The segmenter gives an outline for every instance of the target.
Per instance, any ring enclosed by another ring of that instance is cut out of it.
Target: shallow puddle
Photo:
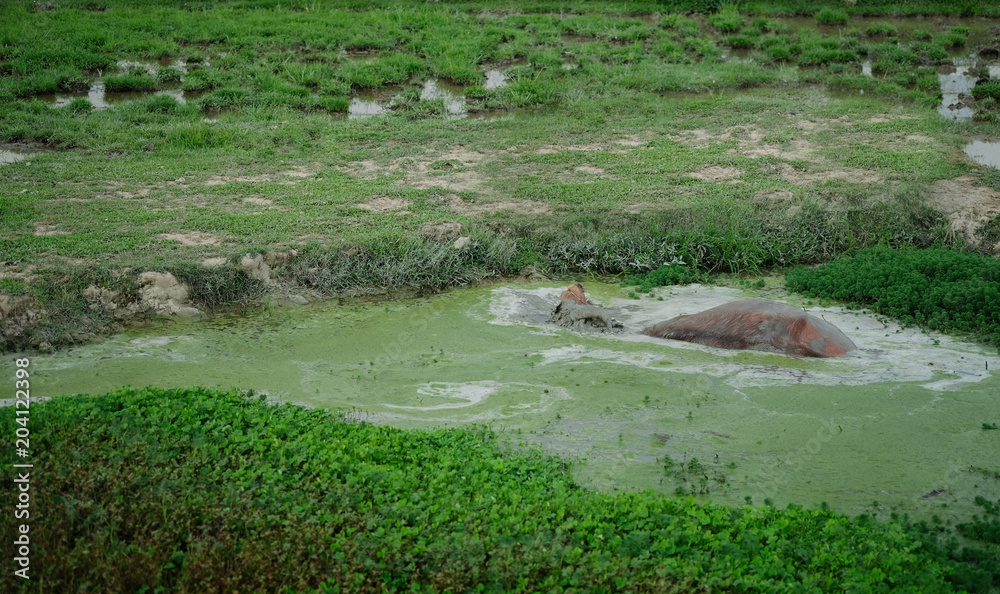
[[[486,71],[485,75],[485,80],[483,87],[488,90],[501,88],[507,85],[507,78],[503,72],[499,70],[494,69]]]
[[[139,99],[153,95],[167,95],[172,97],[181,104],[185,104],[187,100],[199,98],[204,93],[185,91],[179,88],[151,91],[107,92],[102,79],[97,79],[92,84],[87,93],[79,93],[41,94],[38,98],[58,108],[64,107],[77,99],[85,99],[89,101],[95,110],[102,110],[111,108],[116,104]]]
[[[0,148],[0,165],[4,165],[17,162],[22,161],[33,156],[34,153],[25,152]]]
[[[750,295],[733,289],[696,286],[657,290],[657,298],[628,299],[620,287],[588,282],[588,294],[626,325],[622,335],[578,334],[546,323],[563,287],[518,285],[462,290],[411,302],[341,306],[331,303],[273,311],[266,315],[131,331],[98,344],[33,358],[35,396],[104,391],[123,385],[242,387],[264,391],[276,399],[314,406],[358,408],[369,421],[410,428],[487,422],[521,442],[578,459],[573,472],[583,484],[602,489],[705,492],[699,496],[741,505],[747,495],[758,505],[767,497],[777,504],[826,502],[847,514],[870,510],[873,500],[921,518],[943,510],[965,518],[975,495],[1000,497],[1000,482],[975,470],[996,471],[1000,432],[982,430],[982,423],[999,421],[995,398],[1000,382],[985,368],[1000,369],[996,352],[945,337],[883,323],[870,314],[814,307],[809,311],[838,325],[860,349],[840,359],[804,359],[750,351],[729,351],[638,335],[644,325]],[[665,476],[664,456],[684,464],[698,457],[707,478]]]
[[[466,99],[464,95],[464,87],[452,84],[436,79],[429,79],[425,83],[421,91],[420,100],[443,100],[448,117],[464,117],[467,115],[466,104]]]
[[[966,57],[952,59],[952,66],[944,68],[938,75],[942,93],[942,104],[937,108],[940,114],[950,119],[971,120],[974,115],[974,110],[965,103],[970,99],[978,78],[976,71],[980,66],[986,66],[990,79],[1000,78],[1000,64],[994,63],[987,63],[979,59],[976,55],[972,54]]]
[[[968,157],[978,164],[994,167],[1000,169],[1000,142],[992,141],[973,140],[965,147],[964,151]]]

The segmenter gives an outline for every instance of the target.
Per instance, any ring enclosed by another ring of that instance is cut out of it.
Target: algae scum
[[[34,359],[34,396],[102,392],[121,385],[240,387],[265,391],[278,400],[332,408],[356,408],[363,419],[407,428],[485,422],[514,436],[512,440],[573,458],[573,473],[583,484],[600,489],[638,490],[648,488],[742,505],[748,495],[755,504],[827,504],[844,513],[898,510],[917,517],[967,518],[974,496],[1000,497],[996,452],[1000,450],[1000,433],[982,426],[1000,420],[1000,382],[989,370],[1000,369],[997,354],[971,344],[882,321],[868,313],[808,307],[847,333],[860,349],[839,359],[805,359],[747,351],[730,351],[637,335],[644,325],[748,296],[763,296],[805,306],[776,287],[750,295],[732,288],[692,286],[661,290],[635,301],[617,286],[587,283],[588,294],[626,326],[620,335],[581,334],[552,326],[546,320],[562,289],[552,284],[466,289],[415,301],[356,305],[318,304],[298,309],[275,309],[254,318],[236,317],[129,332],[104,342]]]

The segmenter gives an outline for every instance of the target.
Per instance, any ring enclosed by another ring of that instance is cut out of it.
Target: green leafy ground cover
[[[952,331],[975,335],[1000,345],[1000,260],[977,254],[948,249],[900,250],[879,247],[859,250],[855,255],[840,257],[823,266],[812,268],[799,267],[786,272],[786,287],[810,297],[833,299],[844,302],[853,307],[864,307],[899,320],[935,330]]]
[[[62,397],[32,406],[31,582],[4,571],[0,578],[4,591],[252,592],[487,591],[590,591],[653,592],[678,591],[950,591],[959,586],[982,590],[997,585],[996,504],[983,499],[984,516],[963,528],[963,535],[985,541],[966,547],[932,528],[900,522],[880,523],[866,515],[853,520],[824,509],[755,507],[732,508],[645,493],[611,495],[582,490],[566,475],[564,461],[507,445],[490,429],[408,431],[350,422],[331,412],[267,404],[262,397],[196,388],[165,390],[121,389],[101,396]],[[14,430],[14,409],[0,409],[3,428]],[[2,481],[12,484],[11,454],[5,454]],[[13,514],[3,514],[4,534],[15,533]],[[10,539],[4,539],[5,569],[14,555]]]

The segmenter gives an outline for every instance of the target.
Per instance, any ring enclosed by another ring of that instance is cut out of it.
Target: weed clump
[[[69,102],[65,107],[66,110],[76,115],[80,115],[90,113],[93,109],[93,105],[89,100],[82,98],[76,98]]]
[[[181,81],[183,77],[183,73],[177,68],[168,66],[158,70],[156,74],[156,78],[159,83],[176,83]]]
[[[622,283],[622,287],[637,286],[640,292],[648,292],[657,287],[704,282],[708,281],[708,275],[698,270],[682,264],[673,264],[675,265],[664,266],[644,274],[627,276]]]
[[[734,33],[740,30],[744,23],[744,18],[735,6],[729,5],[709,17],[708,21],[714,28],[722,33]]]
[[[789,289],[809,296],[842,300],[854,306],[863,306],[905,322],[936,330],[972,333],[1000,346],[1000,261],[978,254],[942,248],[896,250],[884,247],[862,249],[855,256],[845,256],[816,269],[797,268],[786,272],[786,283]]]
[[[849,20],[849,16],[845,10],[829,7],[824,7],[815,13],[815,19],[818,23],[826,25],[845,25]]]

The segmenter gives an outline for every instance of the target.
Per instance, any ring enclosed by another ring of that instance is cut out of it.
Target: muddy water
[[[1000,169],[1000,142],[994,141],[973,140],[965,147],[964,151],[973,161],[982,165],[991,166]]]
[[[0,165],[4,165],[21,161],[34,155],[33,154],[15,150],[9,150],[0,148]]]
[[[435,79],[430,79],[425,82],[420,95],[420,100],[443,100],[447,115],[451,118],[456,118],[467,117],[467,113],[464,92],[464,87]]]
[[[152,91],[107,92],[102,79],[95,79],[87,93],[43,94],[38,96],[38,98],[51,104],[56,107],[64,107],[76,99],[87,99],[97,111],[107,109],[116,104],[143,98],[152,95],[168,95],[177,100],[179,104],[184,104],[190,99],[195,99],[203,94],[199,92],[186,92],[180,88]]]
[[[979,76],[976,72],[981,66],[985,66],[991,79],[1000,78],[1000,63],[982,61],[974,54],[964,58],[952,58],[952,67],[944,67],[938,75],[942,93],[942,104],[937,108],[940,114],[950,119],[971,120],[974,115],[974,110],[965,103],[970,99]]]
[[[466,104],[465,87],[442,80],[433,78],[425,81],[421,89],[420,100],[443,100],[447,119],[495,119],[507,116],[507,112],[485,111],[469,112]],[[374,91],[354,91],[349,106],[348,114],[349,120],[384,115],[402,98],[403,87],[387,86]],[[490,72],[499,72],[490,70],[487,74],[487,85],[489,82]]]
[[[575,474],[582,483],[598,489],[708,491],[702,497],[741,505],[747,495],[758,504],[768,497],[777,504],[822,502],[849,514],[868,510],[874,500],[921,517],[934,513],[967,516],[974,495],[1000,497],[1000,482],[969,469],[1000,470],[994,454],[1000,449],[1000,432],[982,430],[982,423],[1000,421],[996,400],[1000,380],[985,368],[1000,369],[996,351],[878,321],[874,316],[831,308],[809,310],[840,326],[860,347],[842,360],[807,360],[766,353],[727,351],[637,335],[646,324],[746,296],[735,289],[691,287],[657,291],[658,298],[627,299],[621,287],[588,283],[588,292],[625,324],[626,332],[615,336],[577,334],[545,323],[561,287],[527,285],[461,290],[423,300],[351,307],[326,304],[274,311],[254,318],[231,318],[128,332],[101,343],[35,359],[35,396],[104,391],[123,385],[243,387],[266,391],[275,399],[323,407],[357,407],[373,422],[409,427],[489,423],[520,441],[576,458]],[[705,466],[706,485],[665,476],[662,461],[666,455],[681,464],[697,457]],[[765,296],[781,297],[780,288]]]
[[[796,17],[776,18],[775,20],[786,23],[790,32],[796,33],[802,30],[815,30],[826,35],[836,34],[852,29],[865,29],[870,26],[885,23],[895,27],[899,36],[908,39],[916,32],[922,30],[935,34],[946,33],[953,27],[969,27],[966,46],[970,48],[996,41],[995,36],[992,32],[996,27],[1000,27],[1000,18],[956,18],[940,16],[927,17],[913,16],[910,17],[852,17],[846,25],[819,25],[813,17]],[[952,49],[954,55],[958,56],[968,52],[962,46]]]

